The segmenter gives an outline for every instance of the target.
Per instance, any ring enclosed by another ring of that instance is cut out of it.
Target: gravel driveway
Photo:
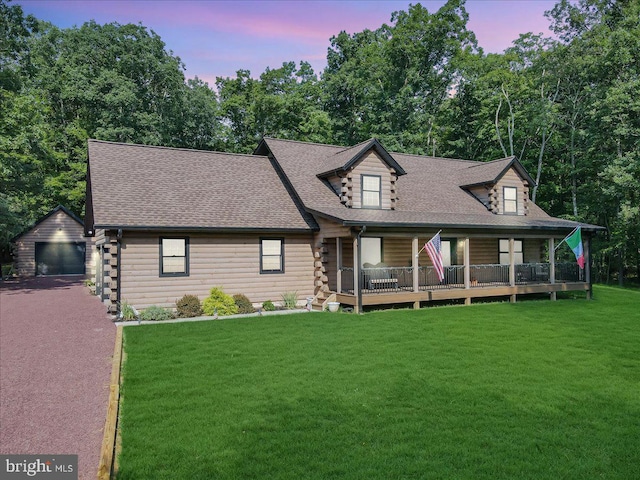
[[[79,479],[95,479],[97,471],[109,393],[109,384],[116,329],[98,298],[89,294],[88,290],[77,277],[53,277],[49,278],[35,278],[20,282],[0,282],[0,454],[75,454],[79,456]]]

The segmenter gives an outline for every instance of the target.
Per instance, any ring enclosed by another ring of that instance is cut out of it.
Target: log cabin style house
[[[222,286],[227,294],[244,293],[256,306],[267,300],[278,301],[282,293],[296,291],[301,304],[312,296],[314,308],[321,309],[331,300],[361,311],[367,305],[410,304],[417,308],[425,302],[458,299],[469,304],[474,298],[507,296],[513,301],[522,294],[548,293],[553,300],[558,291],[581,290],[591,294],[589,251],[590,238],[601,226],[581,225],[587,262],[584,271],[569,256],[565,262],[558,261],[554,246],[579,224],[550,216],[531,201],[528,193],[534,182],[516,157],[481,162],[388,152],[376,138],[348,147],[264,138],[251,155],[126,144],[89,140],[85,234],[95,237],[96,290],[114,314],[123,300],[139,309],[154,305],[171,308],[185,293],[205,298],[212,286]],[[441,230],[444,277],[440,282],[427,255],[419,249],[437,232]]]

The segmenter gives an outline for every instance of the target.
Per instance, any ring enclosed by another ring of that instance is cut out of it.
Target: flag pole
[[[415,256],[418,257],[421,252],[425,249],[426,243],[419,251]],[[442,230],[439,230],[437,233],[432,236],[430,240],[434,237],[442,232]]]
[[[573,229],[569,234],[564,237],[562,241],[558,243],[558,245],[554,248],[554,252],[555,251],[560,247],[562,243],[566,241],[566,239],[572,235],[577,229],[581,227],[581,225],[579,225]]]

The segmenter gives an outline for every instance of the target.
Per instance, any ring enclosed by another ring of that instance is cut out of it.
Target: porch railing
[[[548,283],[550,280],[550,265],[547,263],[527,263],[523,264],[515,264],[515,283],[519,285],[534,283]]]
[[[360,272],[360,285],[363,293],[384,293],[413,290],[413,267],[379,267],[377,268],[362,268]],[[444,279],[440,281],[433,266],[423,266],[418,268],[418,286],[420,290],[427,290],[464,288],[464,265],[455,265],[444,267]],[[469,271],[470,288],[490,286],[510,285],[509,265],[493,264],[486,265],[470,265]],[[550,283],[550,265],[546,263],[515,264],[515,281],[516,285]],[[556,283],[584,281],[584,272],[574,263],[560,263],[555,265],[555,279]],[[354,294],[354,269],[350,267],[341,267],[341,293]]]
[[[340,269],[341,273],[341,292],[338,293],[354,293],[354,269],[347,267],[343,267]]]
[[[448,266],[444,267],[444,278],[441,282],[437,275],[435,268],[431,266],[419,267],[419,287],[422,289],[436,289],[459,288],[464,288],[464,266],[460,265],[456,265],[454,266]]]
[[[580,282],[585,281],[584,270],[579,267],[577,263],[574,262],[570,263],[560,263],[555,265],[555,274],[556,282],[560,283],[565,282]]]
[[[395,292],[401,290],[407,291],[413,289],[413,269],[410,267],[383,267],[379,268],[361,268],[361,285],[363,291],[375,293],[380,293]]]
[[[494,285],[509,285],[509,265],[491,264],[486,265],[470,265],[470,287],[476,287]]]

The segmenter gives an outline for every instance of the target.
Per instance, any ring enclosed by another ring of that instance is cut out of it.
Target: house
[[[12,239],[15,271],[19,276],[82,275],[91,274],[93,244],[92,239],[84,236],[84,222],[61,204],[35,223],[31,228]]]
[[[521,294],[548,293],[554,298],[557,291],[580,290],[591,293],[589,262],[583,272],[573,261],[564,263],[557,261],[554,246],[579,224],[549,216],[529,199],[529,188],[535,183],[515,156],[486,163],[388,152],[376,138],[348,147],[264,138],[252,155],[244,155],[106,142],[90,139],[85,232],[94,236],[98,256],[96,289],[114,313],[123,299],[141,309],[153,304],[171,308],[184,293],[205,297],[212,286],[222,286],[229,294],[244,293],[255,304],[278,299],[283,292],[297,291],[300,302],[310,296],[318,309],[331,299],[359,310],[368,305],[409,304],[455,299],[470,303],[473,298],[509,296],[513,302]],[[440,282],[427,255],[419,248],[440,230],[446,278]],[[585,251],[588,259],[590,238],[601,227],[582,224]]]

